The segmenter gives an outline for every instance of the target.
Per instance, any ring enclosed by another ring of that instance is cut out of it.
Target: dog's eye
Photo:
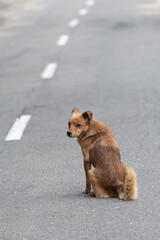
[[[68,127],[72,126],[71,125],[70,121],[69,123],[68,121]]]
[[[80,124],[76,124],[76,128],[77,126],[78,128],[82,126]]]

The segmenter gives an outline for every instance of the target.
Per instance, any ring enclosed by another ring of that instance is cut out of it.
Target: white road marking
[[[96,3],[92,0],[88,0],[87,2],[86,0],[86,5],[89,6],[89,7],[94,5]]]
[[[137,6],[140,10],[140,14],[143,15],[149,15],[147,16],[155,15],[159,15],[160,5],[160,0],[158,0],[152,3],[145,3],[141,4],[143,3],[137,5]]]
[[[24,7],[25,10],[29,10],[38,11],[45,10],[47,8],[46,5],[35,3],[27,3]]]
[[[42,74],[41,73],[41,78],[44,79],[49,79],[53,77],[55,73],[57,67],[57,63],[51,63],[47,64],[47,65]]]
[[[15,32],[4,31],[0,31],[0,38],[3,37],[10,37],[16,34]]]
[[[20,140],[26,127],[28,123],[31,118],[31,116],[29,115],[23,115],[18,118],[16,120],[11,128],[8,133],[7,138],[6,136],[5,141],[7,141]]]
[[[81,15],[82,16],[87,14],[88,12],[88,10],[84,8],[85,9],[80,9],[79,11],[79,15]]]
[[[72,20],[68,23],[69,27],[74,27],[78,25],[80,21],[78,20],[80,19],[74,19]]]
[[[34,24],[34,22],[30,21],[11,21],[13,22],[8,22],[7,24],[7,22],[3,24],[4,25],[0,28],[3,29],[7,29],[21,27],[33,26]]]
[[[58,47],[59,46],[63,46],[66,45],[69,39],[69,35],[64,35],[60,36],[60,37],[57,42]]]
[[[144,4],[139,4],[138,7],[144,9],[149,9],[154,10],[155,9],[156,10],[160,8],[160,3],[159,2],[155,3],[157,2],[154,3],[150,3],[146,4],[148,3]]]

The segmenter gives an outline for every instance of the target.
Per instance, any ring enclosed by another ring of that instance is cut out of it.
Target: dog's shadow
[[[119,201],[118,197],[108,198],[97,198],[93,196],[89,196],[91,195],[88,193],[80,192],[81,191],[77,192],[72,193],[74,192],[71,193],[71,192],[61,194],[61,198],[70,200],[71,199],[77,201],[83,201],[87,200],[88,201],[93,201],[91,202],[96,201],[96,202],[99,201],[107,201],[109,202],[114,201],[118,202],[116,201],[120,202]]]

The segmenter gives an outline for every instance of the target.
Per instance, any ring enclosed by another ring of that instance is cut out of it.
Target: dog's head
[[[74,108],[72,110],[72,114],[70,118],[68,123],[68,127],[67,136],[70,137],[77,137],[77,138],[83,134],[87,131],[90,125],[90,122],[92,118],[93,113],[91,111],[87,111],[81,114],[78,109]]]

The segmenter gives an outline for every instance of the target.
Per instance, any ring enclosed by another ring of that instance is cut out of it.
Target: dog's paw
[[[85,194],[89,194],[91,191],[91,185],[87,184],[85,190],[82,192]]]
[[[95,197],[96,197],[95,193],[92,191],[91,193],[90,191],[90,196]]]
[[[90,192],[90,190],[88,191],[85,190],[81,193],[85,194],[89,194]]]

